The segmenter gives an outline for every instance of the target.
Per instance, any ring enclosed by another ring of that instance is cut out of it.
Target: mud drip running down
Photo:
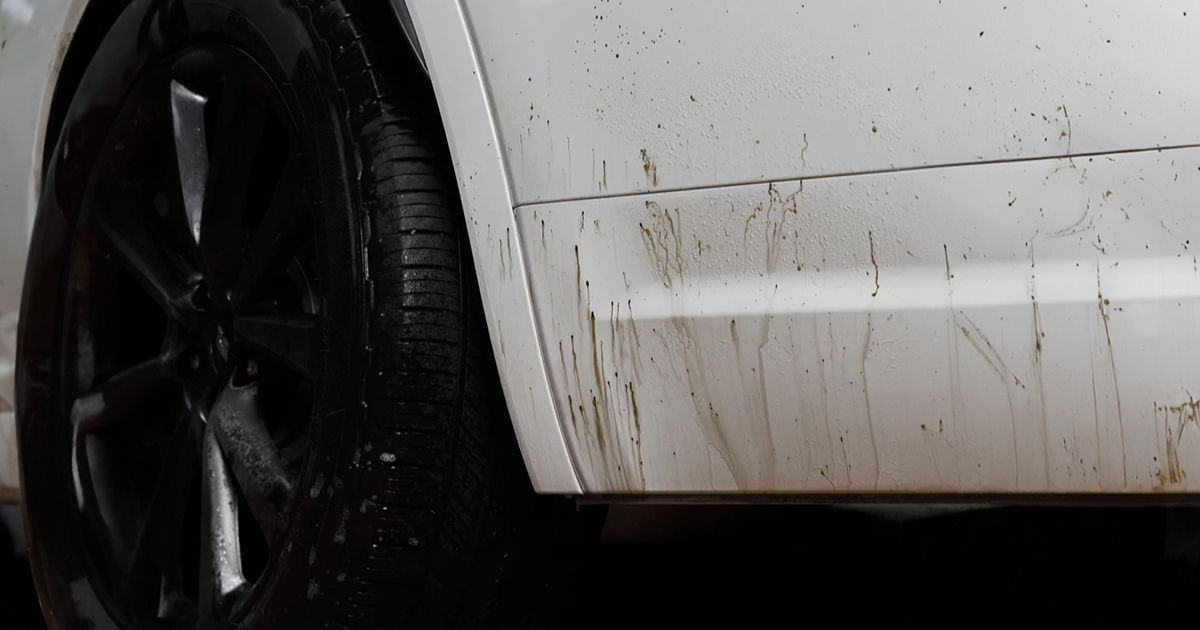
[[[641,158],[645,175],[648,181],[653,188],[658,186],[657,166],[650,158],[646,149],[641,149]]]
[[[1200,402],[1189,397],[1188,401],[1174,405],[1161,405],[1155,404],[1154,409],[1156,421],[1162,414],[1162,424],[1165,431],[1166,465],[1165,475],[1161,468],[1158,473],[1160,485],[1183,483],[1187,476],[1180,459],[1180,449],[1183,444],[1184,431],[1189,426],[1193,426],[1200,431]]]

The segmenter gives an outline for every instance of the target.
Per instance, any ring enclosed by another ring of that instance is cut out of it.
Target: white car
[[[536,617],[538,570],[575,519],[564,496],[595,503],[905,500],[977,502],[1175,500],[1200,490],[1200,80],[1200,2],[657,0],[0,0],[0,435],[17,435],[22,499],[41,604],[55,627],[471,627]],[[15,455],[2,453],[0,475],[15,487]]]

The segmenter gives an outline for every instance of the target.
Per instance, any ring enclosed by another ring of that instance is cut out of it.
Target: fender
[[[491,103],[465,13],[458,0],[393,0],[394,4],[407,6],[414,30],[414,43],[419,41],[436,97],[453,160],[490,337],[509,411],[534,490],[546,494],[580,494],[582,490],[555,405],[542,349],[514,207],[512,184],[499,141]]]

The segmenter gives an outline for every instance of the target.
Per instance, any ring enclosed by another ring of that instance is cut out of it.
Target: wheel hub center
[[[195,372],[207,367],[203,371],[210,377],[219,380],[228,378],[237,353],[232,337],[233,323],[231,304],[227,296],[214,296],[202,281],[195,286],[192,296],[192,303],[201,316],[188,335],[192,340],[190,344],[194,353],[189,367]]]

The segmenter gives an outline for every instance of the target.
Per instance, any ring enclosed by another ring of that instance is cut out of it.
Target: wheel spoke
[[[207,133],[204,110],[207,103],[206,97],[199,95],[173,79],[170,84],[173,151],[178,169],[178,180],[186,217],[187,228],[195,242],[199,242],[209,170],[209,156],[207,146]]]
[[[152,493],[146,504],[145,515],[138,533],[128,572],[131,581],[139,583],[130,587],[141,593],[158,593],[156,616],[160,618],[177,618],[185,615],[189,603],[183,593],[180,552],[187,498],[194,478],[199,468],[199,445],[198,425],[191,412],[185,412],[178,420],[162,456]]]
[[[127,423],[155,396],[161,395],[163,387],[174,382],[173,364],[174,356],[169,353],[143,362],[116,374],[99,386],[75,400],[71,410],[71,421],[77,432],[85,434],[98,430]]]
[[[202,453],[203,470],[201,495],[203,520],[200,554],[200,597],[198,613],[202,621],[210,622],[225,618],[237,598],[248,586],[243,574],[237,512],[238,505],[227,463],[221,451],[215,431],[210,428],[204,435]]]
[[[273,195],[253,236],[233,291],[233,303],[235,307],[241,304],[259,288],[272,270],[277,268],[294,250],[296,236],[303,221],[308,200],[301,177],[300,158],[290,153],[288,159],[277,181]]]
[[[251,201],[253,186],[267,121],[267,95],[257,82],[248,80],[235,62],[226,76],[216,99],[216,121],[211,140],[208,176],[203,199],[204,208],[199,241],[211,279],[223,291],[232,288],[231,281],[240,265],[245,240],[248,205]]]
[[[96,219],[96,227],[111,251],[161,309],[175,320],[183,322],[189,319],[193,310],[190,299],[193,286],[198,279],[196,275],[180,257],[166,252],[160,238],[154,234],[146,217],[127,217],[120,207],[110,207],[99,213]]]
[[[307,378],[312,379],[316,367],[314,353],[320,347],[318,338],[319,330],[317,326],[318,320],[315,315],[302,314],[291,316],[276,316],[270,315],[238,317],[235,321],[235,333],[237,337],[271,356]]]
[[[282,516],[284,504],[293,487],[292,476],[269,433],[263,417],[256,383],[241,387],[227,386],[214,405],[210,424],[222,451],[228,458],[231,470],[253,514],[255,520],[272,549],[282,535],[283,523]]]
[[[187,259],[191,268],[198,269],[200,257],[194,226],[202,211],[203,193],[207,180],[208,161],[204,112],[207,105],[207,98],[191,89],[187,85],[169,77],[162,77],[141,88],[141,98],[154,113],[154,127],[152,131],[155,145],[154,161],[140,169],[150,176],[155,188],[152,203],[156,212],[164,245],[175,254]]]

